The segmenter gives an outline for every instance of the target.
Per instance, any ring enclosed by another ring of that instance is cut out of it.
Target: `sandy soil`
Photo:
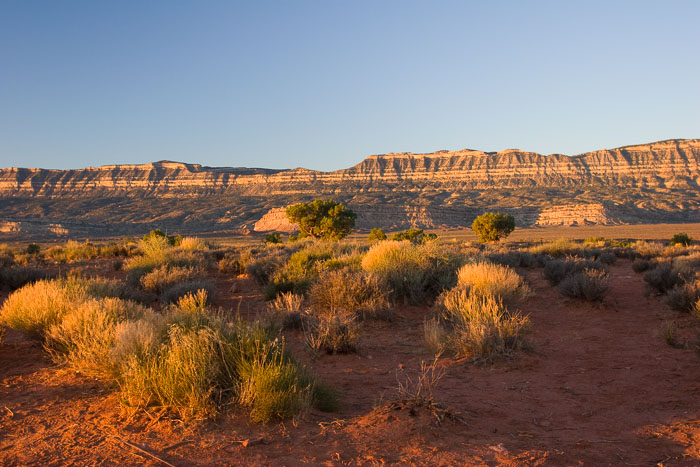
[[[700,330],[694,318],[669,310],[659,297],[648,295],[641,276],[633,273],[629,261],[620,261],[612,270],[612,292],[601,306],[563,299],[542,277],[542,270],[523,271],[537,294],[521,307],[532,319],[531,350],[508,360],[482,366],[444,358],[440,363],[447,373],[434,390],[435,400],[460,416],[464,423],[446,418],[439,424],[432,410],[395,405],[397,380],[416,375],[421,361],[433,359],[422,346],[422,324],[428,310],[411,306],[396,310],[394,322],[366,322],[361,351],[353,355],[313,355],[303,347],[301,336],[293,331],[286,336],[293,353],[324,380],[343,392],[344,407],[335,415],[312,411],[300,419],[262,426],[250,423],[242,412],[228,413],[210,421],[185,423],[155,414],[126,414],[120,407],[117,395],[101,383],[53,365],[38,344],[11,330],[0,348],[0,465],[131,464],[167,465],[150,455],[173,465],[359,465],[392,464],[448,465],[700,465],[700,360],[693,341]],[[257,289],[250,280],[230,278],[216,272],[217,303],[251,318],[265,308]],[[671,319],[677,323],[686,348],[673,348],[664,342],[660,326]]]

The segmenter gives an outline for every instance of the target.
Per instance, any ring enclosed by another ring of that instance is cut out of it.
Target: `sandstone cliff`
[[[536,225],[635,222],[700,221],[700,140],[673,140],[592,152],[575,156],[548,155],[512,150],[490,153],[472,150],[444,151],[427,154],[400,153],[371,156],[351,168],[326,173],[304,169],[284,170],[204,167],[199,165],[164,161],[141,165],[116,165],[76,170],[57,170],[14,168],[0,169],[0,221],[38,225],[80,225],[79,230],[90,232],[91,226],[119,234],[159,226],[182,231],[210,231],[249,228],[271,209],[319,197],[339,199],[358,212],[358,227],[402,228],[409,226],[426,228],[467,226],[477,214],[489,209],[511,210],[522,225]],[[257,228],[261,229],[277,215],[274,210]],[[5,224],[0,234],[13,232],[12,224]],[[71,231],[70,227],[53,227],[58,232]]]

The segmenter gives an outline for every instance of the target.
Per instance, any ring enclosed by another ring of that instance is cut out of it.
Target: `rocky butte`
[[[11,168],[0,169],[0,237],[105,236],[140,233],[156,226],[184,233],[227,232],[255,230],[289,230],[281,208],[291,203],[322,197],[340,200],[358,213],[358,228],[465,227],[482,211],[498,209],[513,213],[519,226],[678,222],[700,222],[700,139],[679,139],[596,151],[574,156],[537,154],[513,149],[497,152],[485,152],[473,150],[443,151],[428,154],[396,153],[370,156],[355,166],[327,173],[300,168],[285,170],[246,168],[217,168],[167,161],[138,165],[114,165],[74,170]]]

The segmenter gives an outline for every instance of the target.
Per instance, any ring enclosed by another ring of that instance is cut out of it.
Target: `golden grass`
[[[488,295],[492,295],[500,298],[505,304],[512,305],[523,300],[532,295],[531,290],[522,277],[511,268],[495,264],[484,262],[477,262],[475,263],[467,264],[460,268],[457,274],[459,286],[466,288],[473,294]]]

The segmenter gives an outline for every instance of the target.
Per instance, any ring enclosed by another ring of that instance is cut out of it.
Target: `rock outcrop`
[[[69,231],[108,231],[114,235],[137,233],[156,225],[183,232],[231,231],[257,223],[254,230],[286,230],[281,212],[268,210],[319,197],[340,200],[358,213],[358,227],[411,228],[465,227],[482,211],[498,209],[514,213],[520,225],[571,225],[591,223],[648,222],[700,222],[700,140],[673,140],[592,152],[575,156],[545,155],[516,150],[489,153],[475,150],[443,151],[427,154],[400,153],[371,156],[351,168],[330,172],[299,169],[284,170],[212,167],[164,161],[141,165],[115,165],[75,170],[57,170],[14,168],[0,169],[0,221],[81,226],[77,229],[66,227]],[[7,223],[0,234],[17,232]]]

